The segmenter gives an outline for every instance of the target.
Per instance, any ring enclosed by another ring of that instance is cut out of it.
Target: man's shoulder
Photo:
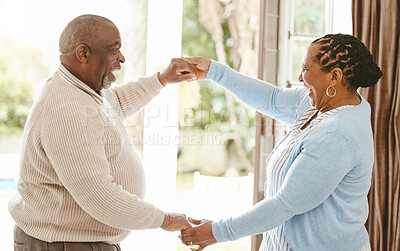
[[[88,94],[64,80],[55,74],[48,79],[42,88],[30,112],[32,117],[47,120],[51,118],[58,119],[68,114],[74,117],[75,121],[82,117],[84,118],[88,116],[88,113],[96,113],[99,108],[95,100]]]
[[[78,88],[72,84],[65,80],[56,73],[48,79],[45,84],[38,98],[44,101],[45,100],[51,104],[69,104],[75,107],[80,104],[91,105],[95,105],[96,103],[91,96],[87,93]]]

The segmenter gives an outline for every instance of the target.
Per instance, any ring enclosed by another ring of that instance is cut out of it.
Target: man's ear
[[[331,73],[331,80],[332,86],[334,86],[338,83],[342,82],[343,80],[343,71],[339,68],[336,68],[332,69],[330,73]]]
[[[87,45],[83,44],[81,44],[77,46],[75,51],[75,55],[78,61],[85,64],[88,62],[88,58],[90,55],[90,49]]]

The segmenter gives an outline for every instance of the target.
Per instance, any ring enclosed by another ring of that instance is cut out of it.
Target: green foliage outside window
[[[191,127],[211,132],[216,131],[221,132],[228,136],[228,143],[227,148],[234,140],[239,141],[241,146],[245,151],[247,165],[244,164],[249,172],[249,164],[252,160],[253,151],[255,143],[255,110],[251,109],[234,99],[233,102],[233,109],[237,120],[232,122],[232,114],[230,114],[224,89],[207,80],[196,82],[180,84],[180,128],[183,129]],[[183,0],[183,25],[182,56],[200,56],[216,60],[218,60],[216,49],[216,44],[212,37],[209,30],[206,29],[200,21],[199,12],[199,0]],[[224,49],[226,56],[227,64],[233,68],[235,67],[233,52],[239,41],[234,41],[228,22],[228,18],[222,18],[221,26],[223,31]],[[226,15],[229,14],[239,1],[218,1]],[[257,68],[257,59],[255,58],[252,67]],[[248,25],[245,21],[242,25]],[[240,55],[236,55],[236,60]]]
[[[294,33],[302,35],[314,36],[316,38],[325,34],[325,0],[295,0],[294,25]],[[296,82],[301,69],[301,65],[307,49],[313,39],[311,38],[307,40],[292,40],[292,71],[291,80]]]
[[[24,46],[19,46],[17,42],[4,34],[0,34],[0,46],[2,49],[0,52],[0,133],[11,134],[21,134],[33,102],[33,98],[35,90],[34,86],[38,81],[42,81],[47,74],[47,69],[42,62],[42,55],[40,51]]]
[[[295,0],[294,27],[294,32],[298,34],[309,35],[315,35],[320,36],[325,33],[325,0]]]

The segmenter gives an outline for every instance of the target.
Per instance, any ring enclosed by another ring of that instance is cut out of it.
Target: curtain
[[[353,26],[354,35],[363,41],[372,53],[374,60],[381,68],[383,75],[377,85],[369,88],[361,88],[360,93],[371,105],[371,119],[374,137],[375,151],[375,161],[373,169],[371,188],[368,196],[370,209],[369,219],[366,224],[370,237],[371,247],[373,251],[400,251],[400,203],[399,199],[400,181],[400,89],[400,72],[399,29],[400,21],[399,14],[400,0],[352,0]]]

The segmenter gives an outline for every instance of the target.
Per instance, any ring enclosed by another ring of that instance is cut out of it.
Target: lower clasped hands
[[[196,246],[189,248],[193,251],[201,251],[206,247],[213,244],[217,243],[217,241],[213,235],[212,230],[212,221],[204,219],[202,220],[196,220],[189,217],[188,219],[192,226],[191,228],[183,229],[181,230],[181,234],[180,238],[183,243],[188,246]]]
[[[190,223],[188,221],[185,215],[186,214],[173,213],[165,212],[165,214],[163,222],[161,226],[162,229],[166,231],[172,231],[185,230],[192,227]]]

